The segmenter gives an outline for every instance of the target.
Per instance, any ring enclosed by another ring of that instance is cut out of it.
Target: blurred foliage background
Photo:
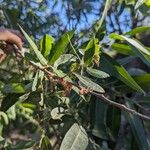
[[[68,97],[63,95],[62,86],[49,83],[47,77],[42,70],[37,69],[42,61],[47,61],[55,68],[55,72],[59,77],[66,76],[77,84],[88,81],[84,76],[89,77],[93,81],[97,84],[101,85],[106,91],[106,96],[113,101],[123,104],[128,107],[146,115],[149,116],[150,104],[150,76],[149,72],[150,60],[149,52],[150,48],[150,0],[107,0],[110,4],[106,7],[105,0],[0,0],[0,26],[13,29],[19,30],[18,23],[31,37],[31,39],[24,35],[30,44],[25,45],[28,55],[25,55],[25,60],[19,59],[14,55],[10,55],[0,66],[0,102],[1,106],[0,113],[0,148],[11,149],[43,149],[41,150],[58,149],[67,150],[68,140],[72,145],[74,150],[80,149],[95,150],[123,149],[128,150],[148,150],[150,146],[150,126],[149,122],[134,116],[117,108],[101,102],[97,96],[81,95],[77,87],[78,94],[73,91]],[[36,44],[42,55],[37,54],[34,45],[30,39],[36,40]],[[83,76],[72,75],[73,70]],[[35,62],[37,68],[35,68],[28,62]],[[77,132],[80,136],[74,140],[73,139]],[[90,82],[90,87],[94,88],[93,83]],[[139,93],[144,90],[145,95]],[[94,54],[89,52],[94,49]],[[55,53],[56,48],[59,52]],[[105,13],[104,8],[107,8]],[[68,34],[70,38],[68,41]],[[106,72],[99,72],[101,70]],[[144,53],[146,48],[146,54]]]

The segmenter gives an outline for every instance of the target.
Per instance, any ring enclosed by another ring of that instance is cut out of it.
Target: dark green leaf
[[[43,136],[45,137],[42,137],[41,141],[41,145],[40,146],[41,150],[52,150],[53,149],[51,145],[50,140],[47,136]]]
[[[128,120],[130,124],[132,131],[133,134],[137,144],[138,144],[139,149],[144,150],[149,150],[149,147],[147,141],[148,141],[146,136],[145,131],[142,120],[136,116],[133,115],[129,113],[125,113]],[[135,109],[132,103],[128,101],[126,103],[127,107],[132,108],[130,109]]]
[[[144,93],[144,92],[141,88],[128,73],[123,67],[109,56],[107,54],[103,53],[102,52],[101,59],[101,65],[100,63],[102,70],[103,70],[109,74],[115,77],[123,82],[130,87],[137,91]]]
[[[49,63],[51,64],[55,64],[54,63],[64,52],[66,48],[69,43],[69,40],[73,37],[74,31],[70,31],[68,32],[63,35],[62,36],[55,44],[50,53],[49,59]]]
[[[99,100],[101,99],[94,97],[96,96],[92,96],[91,99],[90,108],[90,112],[91,128],[90,126],[93,135],[99,138],[107,140],[113,139],[110,132],[109,132],[107,127],[106,122],[107,113],[108,105],[104,103],[101,101]]]
[[[18,141],[16,145],[13,145],[9,146],[9,149],[13,150],[17,150],[21,149],[19,150],[24,149],[28,149],[32,147],[35,143],[35,141],[19,141],[19,143]]]

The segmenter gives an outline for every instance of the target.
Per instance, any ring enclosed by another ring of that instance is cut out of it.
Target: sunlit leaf
[[[102,71],[95,69],[87,67],[86,70],[90,75],[95,77],[98,78],[105,78],[110,77],[109,74],[108,74],[103,71]]]
[[[89,140],[88,142],[88,137],[86,132],[84,128],[75,123],[75,125],[74,123],[66,134],[61,144],[60,149],[61,150],[86,150]]]
[[[36,45],[28,35],[22,28],[23,27],[19,26],[22,32],[27,40],[34,51],[37,57],[41,63],[43,65],[47,65],[47,60],[46,60],[38,49],[38,47]]]
[[[64,53],[66,48],[69,43],[69,40],[73,37],[74,31],[70,31],[66,33],[62,35],[62,36],[55,44],[52,48],[51,53],[50,51],[49,62],[50,64],[54,64],[55,61]]]
[[[41,40],[39,42],[39,49],[45,58],[49,55],[52,47],[52,45],[54,41],[54,40],[50,35],[46,34],[45,34]]]
[[[78,74],[74,73],[75,75],[80,81],[85,87],[86,85],[86,88],[88,88],[92,90],[100,93],[104,93],[105,92],[103,88],[99,85],[95,83],[91,80],[88,78],[84,76],[82,76]]]
[[[69,61],[76,61],[76,57],[72,54],[64,54],[62,55],[55,61],[54,66],[56,68],[60,65],[65,63]]]

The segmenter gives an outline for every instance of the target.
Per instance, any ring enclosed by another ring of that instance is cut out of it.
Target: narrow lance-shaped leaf
[[[135,34],[143,32],[148,31],[150,30],[150,27],[148,26],[140,26],[142,27],[137,27],[126,33],[124,34],[131,35],[135,35]]]
[[[110,35],[110,37],[116,39],[123,40],[127,41],[127,42],[131,47],[132,51],[138,56],[139,56],[139,57],[143,62],[149,66],[150,66],[150,51],[145,48],[142,44],[135,40],[124,36],[123,35],[119,35],[114,33]]]
[[[107,12],[109,8],[110,4],[112,0],[106,0],[106,1],[103,13],[102,14],[101,19],[95,24],[97,25],[96,32],[97,33],[101,27],[104,20],[107,15]]]
[[[136,116],[131,115],[133,114],[125,113],[128,121],[129,121],[129,123],[131,127],[132,132],[135,138],[136,142],[138,145],[139,149],[144,150],[149,150],[149,146],[147,141],[147,137],[145,133],[144,127],[141,119]],[[134,108],[133,104],[129,101],[126,101],[127,108],[128,107],[132,109],[134,109]]]
[[[47,60],[46,60],[38,49],[38,47],[36,45],[28,35],[22,28],[23,27],[19,26],[20,28],[20,29],[27,40],[34,51],[37,57],[42,65],[47,65]]]
[[[108,74],[103,71],[102,71],[95,69],[87,67],[86,70],[90,75],[95,77],[98,78],[105,78],[109,77],[109,74]]]
[[[46,58],[50,53],[52,46],[52,45],[54,41],[54,40],[50,35],[46,34],[45,34],[41,40],[39,42],[39,47],[41,52],[44,56]]]
[[[49,59],[49,63],[51,64],[55,64],[54,63],[64,52],[66,48],[69,43],[69,40],[73,37],[74,31],[70,31],[66,33],[62,35],[62,36],[55,44],[52,49],[50,53]]]
[[[109,56],[107,54],[103,53],[102,52],[101,59],[101,63],[100,63],[102,70],[103,70],[109,74],[115,77],[123,82],[130,87],[137,91],[144,93],[144,92],[141,88],[128,73],[123,67]]]

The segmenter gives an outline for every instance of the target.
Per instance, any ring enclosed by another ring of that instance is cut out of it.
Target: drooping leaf
[[[28,35],[22,28],[23,27],[19,26],[22,32],[26,39],[27,40],[34,51],[37,57],[42,65],[47,65],[47,61],[38,49],[38,47],[36,45]]]
[[[100,93],[104,93],[105,92],[103,88],[99,85],[94,82],[88,78],[84,76],[74,73],[75,75],[80,81],[85,87],[86,85],[86,88],[88,88],[92,90]]]
[[[54,41],[54,40],[50,35],[46,34],[45,34],[41,40],[39,42],[39,49],[45,58],[49,55],[52,47],[52,45]]]
[[[53,149],[51,143],[50,144],[50,140],[47,136],[43,136],[40,142],[40,146],[41,150],[52,150]]]
[[[101,101],[99,100],[101,99],[94,97],[96,96],[92,96],[91,98],[90,109],[90,118],[91,124],[90,128],[92,132],[93,135],[99,138],[107,140],[114,139],[111,137],[111,133],[108,130],[108,128],[106,124],[106,120],[107,114],[108,105],[104,103]]]
[[[125,84],[137,91],[144,93],[144,92],[141,88],[128,73],[123,67],[124,66],[122,66],[109,56],[107,54],[103,53],[102,52],[101,59],[101,64],[100,62],[101,66],[102,70],[103,70],[110,75],[111,75],[122,81]]]
[[[101,17],[99,21],[98,19],[98,22],[96,24],[97,27],[95,28],[96,32],[97,33],[100,29],[102,25],[105,18],[106,18],[107,14],[108,11],[112,0],[106,0],[105,6]]]
[[[133,134],[137,144],[139,148],[139,149],[144,150],[149,150],[149,146],[147,141],[148,141],[146,136],[145,131],[142,120],[136,116],[132,115],[133,114],[127,113],[125,111],[125,115],[131,127],[132,131]],[[128,108],[135,109],[132,103],[128,101],[126,101],[126,104]]]
[[[60,149],[61,150],[86,150],[89,140],[88,142],[88,137],[86,132],[84,128],[75,123],[76,124],[73,124],[66,134],[61,144]]]
[[[131,47],[132,50],[143,62],[149,66],[150,66],[150,51],[145,48],[142,44],[135,40],[124,36],[122,35],[114,34],[114,33],[110,35],[110,37],[116,39],[123,40],[127,41],[127,42]]]
[[[95,77],[98,78],[105,78],[110,77],[109,74],[108,74],[103,71],[102,71],[95,69],[87,67],[86,70],[90,75]]]
[[[66,33],[62,35],[62,36],[55,44],[52,49],[50,53],[49,59],[49,63],[51,64],[55,64],[54,63],[64,52],[66,48],[69,43],[69,40],[73,37],[74,31],[70,31]]]

